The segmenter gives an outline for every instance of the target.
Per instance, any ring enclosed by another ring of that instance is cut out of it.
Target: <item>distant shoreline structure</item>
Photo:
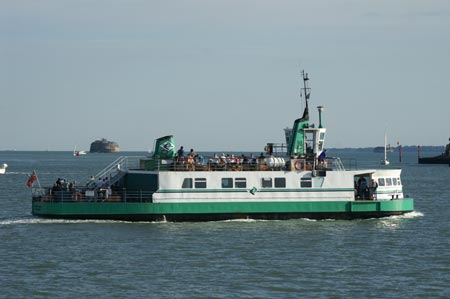
[[[445,151],[440,154],[441,155],[430,157],[421,157],[420,153],[422,149],[422,147],[418,146],[418,163],[421,164],[448,164],[450,167],[450,142],[445,146]],[[450,137],[449,140],[450,141]]]
[[[92,142],[90,146],[90,152],[93,153],[111,153],[120,152],[120,149],[118,143],[111,141],[106,140],[108,139],[103,138],[102,139]]]

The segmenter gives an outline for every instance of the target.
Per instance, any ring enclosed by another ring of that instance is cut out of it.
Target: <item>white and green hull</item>
[[[33,202],[33,215],[54,218],[79,219],[105,219],[135,221],[205,221],[237,219],[257,219],[280,220],[300,218],[319,219],[347,219],[374,218],[395,215],[400,215],[414,210],[413,199],[400,199],[402,200],[380,201],[341,201],[329,202],[325,201],[297,202],[250,202],[186,203],[101,203],[65,203]]]
[[[329,172],[326,177],[312,177],[310,171],[287,172],[283,171],[249,172],[215,172],[131,171],[125,174],[128,186],[146,186],[153,184],[153,191],[148,191],[147,196],[131,197],[129,192],[118,197],[100,198],[47,197],[43,196],[34,198],[32,205],[33,214],[37,216],[56,218],[89,219],[109,219],[133,221],[205,221],[235,219],[292,219],[299,218],[322,219],[341,219],[372,218],[403,214],[414,210],[413,199],[404,199],[401,185],[380,187],[377,192],[377,200],[360,200],[355,197],[354,179],[360,175],[369,173],[374,177],[400,177],[400,170],[383,170],[378,172],[342,171]],[[283,187],[265,187],[260,184],[261,178],[283,178]],[[236,180],[245,181],[245,188],[224,188],[220,185],[224,178],[236,182]],[[183,186],[186,180],[206,182],[204,185]],[[301,178],[308,178],[308,186],[300,186]]]

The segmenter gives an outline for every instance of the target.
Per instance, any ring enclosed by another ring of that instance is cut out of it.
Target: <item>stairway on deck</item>
[[[121,156],[107,166],[94,176],[94,180],[89,181],[87,185],[96,189],[100,189],[102,187],[106,184],[110,186],[117,182],[126,174],[128,170],[133,169],[140,169],[139,162],[143,157],[133,156],[134,157],[125,156]]]

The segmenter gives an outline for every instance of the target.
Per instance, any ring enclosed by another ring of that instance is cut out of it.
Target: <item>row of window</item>
[[[225,189],[230,188],[247,188],[247,182],[246,178],[221,178],[221,187]],[[283,177],[277,177],[273,178],[261,178],[261,188],[286,188],[286,179]],[[195,189],[207,188],[207,182],[206,178],[185,178],[182,185],[182,189],[186,189],[197,188]],[[302,187],[312,187],[312,183],[311,178],[301,178],[300,185]]]
[[[401,185],[401,183],[400,178],[378,178],[378,185],[381,186],[394,186]]]

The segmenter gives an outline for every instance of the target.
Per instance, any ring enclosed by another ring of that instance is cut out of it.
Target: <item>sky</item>
[[[417,145],[445,145],[450,135],[450,0],[319,0],[315,1],[221,0],[166,1],[142,0],[0,0],[0,150],[74,150],[89,150],[90,142],[102,138],[117,142],[123,151],[146,151],[152,149],[156,138],[167,135],[174,135],[176,145],[201,151],[262,151],[266,142],[283,143],[284,137],[283,128],[292,126],[295,119],[301,116],[303,107],[299,94],[302,83],[300,72],[304,70],[309,74],[311,91],[310,112],[312,122],[318,122],[317,106],[324,106],[322,121],[327,130],[325,148],[382,146],[386,132],[390,144]]]

